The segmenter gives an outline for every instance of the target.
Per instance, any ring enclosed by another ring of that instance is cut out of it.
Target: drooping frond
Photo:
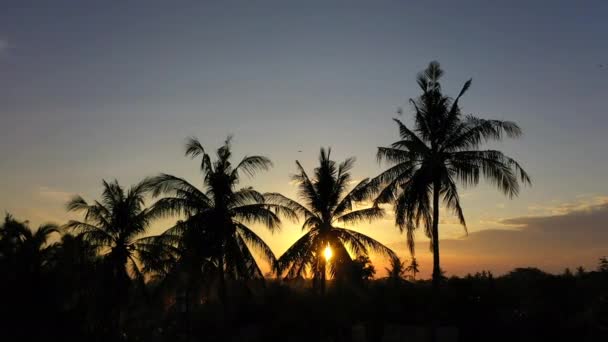
[[[270,205],[264,204],[252,204],[236,207],[231,209],[235,219],[240,222],[245,223],[260,223],[273,232],[280,228],[280,218],[270,209]],[[284,209],[279,206],[275,206],[275,209]]]
[[[519,181],[525,184],[531,184],[531,180],[529,176],[516,160],[506,156],[502,152],[494,150],[487,150],[483,151],[464,151],[451,153],[449,160],[450,168],[464,185],[478,185],[480,173],[493,184],[497,186],[502,192],[510,197],[516,196],[519,192]]]
[[[182,197],[191,196],[191,195],[196,196],[198,200],[202,200],[211,201],[208,197],[196,187],[184,179],[171,175],[165,174],[161,174],[158,176],[148,179],[147,186],[152,191],[152,195],[156,197],[164,193],[174,193],[178,194]]]
[[[484,142],[500,140],[505,135],[510,138],[516,138],[522,135],[521,128],[516,124],[510,121],[490,120],[477,118],[473,116],[467,116],[464,122],[451,134],[445,138],[445,141],[442,145],[442,150],[451,152],[477,148]]]
[[[308,266],[312,259],[313,248],[315,244],[314,241],[318,234],[318,230],[311,230],[305,234],[283,253],[277,261],[277,270],[280,275],[287,270],[287,277],[294,277],[301,276]]]
[[[192,158],[196,158],[197,156],[206,154],[204,148],[196,137],[189,137],[186,141],[186,148],[185,155],[190,157]]]
[[[442,189],[441,193],[443,196],[444,204],[448,209],[452,210],[453,214],[458,218],[459,222],[463,227],[468,234],[466,222],[463,211],[460,204],[460,198],[458,192],[457,187],[454,181],[450,175],[444,172],[444,176],[442,179]]]
[[[236,166],[232,172],[233,177],[235,177],[240,173],[244,173],[249,176],[253,177],[257,171],[266,171],[270,169],[273,165],[270,159],[266,157],[262,156],[248,156],[243,158],[240,163]]]
[[[237,224],[237,231],[240,236],[245,242],[251,246],[256,250],[261,253],[262,257],[271,265],[271,267],[275,268],[277,263],[277,259],[269,246],[256,234],[251,229],[246,226],[241,224]]]
[[[340,223],[347,224],[354,224],[359,223],[365,221],[370,222],[376,219],[382,218],[384,214],[384,210],[377,206],[371,206],[373,207],[352,211],[336,218],[335,217],[335,221]]]
[[[80,236],[86,241],[97,248],[111,246],[115,243],[115,238],[107,231],[99,227],[83,222],[72,220],[70,220],[64,227],[68,229],[71,229],[77,232],[78,236]]]
[[[360,202],[369,199],[378,190],[374,186],[374,184],[370,183],[368,178],[365,178],[355,185],[342,199],[335,208],[333,212],[333,217],[339,216],[348,211],[353,211],[353,204],[356,202]]]
[[[312,217],[316,217],[316,215],[304,206],[295,201],[288,198],[281,194],[277,193],[264,193],[265,203],[272,204],[276,204],[288,208],[297,215],[302,215],[306,219]]]
[[[299,173],[292,176],[292,180],[296,182],[298,186],[298,196],[302,198],[305,202],[305,205],[314,210],[317,208],[322,206],[319,194],[318,194],[314,184],[309,177],[300,163],[296,160],[296,165],[298,169]]]
[[[337,236],[345,241],[354,240],[358,244],[365,247],[365,253],[366,255],[368,250],[381,255],[386,256],[392,258],[397,256],[392,250],[376,240],[364,234],[351,230],[343,228],[334,228],[334,231],[338,234]]]

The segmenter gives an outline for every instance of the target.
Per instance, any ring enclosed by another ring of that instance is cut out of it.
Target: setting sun
[[[328,243],[324,251],[324,256],[327,262],[332,258],[333,253],[331,248],[329,244]]]

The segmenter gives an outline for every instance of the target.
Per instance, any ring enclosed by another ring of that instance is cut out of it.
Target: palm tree
[[[408,244],[412,255],[414,250],[414,231],[419,225],[423,225],[426,235],[430,238],[433,255],[433,288],[438,291],[440,278],[439,239],[439,207],[441,198],[444,205],[455,214],[466,231],[466,224],[458,194],[457,181],[466,186],[478,185],[481,176],[483,176],[510,198],[519,194],[519,180],[526,185],[531,183],[528,175],[515,160],[496,150],[479,150],[482,143],[500,139],[504,136],[515,138],[521,136],[521,130],[517,124],[507,121],[481,119],[471,115],[463,116],[458,102],[470,86],[472,80],[467,80],[455,100],[444,95],[439,82],[443,72],[438,62],[431,62],[425,71],[418,75],[417,82],[422,91],[422,95],[415,99],[410,99],[414,112],[414,128],[410,129],[398,119],[394,119],[399,127],[400,140],[387,147],[379,147],[377,156],[380,161],[388,161],[392,166],[373,180],[376,185],[383,184],[383,188],[376,199],[376,203],[393,203],[397,225],[401,231],[406,231]]]
[[[404,262],[398,257],[390,259],[390,267],[385,269],[388,275],[388,278],[392,280],[399,280],[404,278],[405,277],[406,267]]]
[[[345,225],[380,218],[383,214],[383,210],[377,206],[361,209],[355,207],[355,202],[366,199],[370,193],[368,187],[369,179],[364,179],[347,192],[351,179],[350,171],[354,163],[354,158],[349,158],[338,165],[330,157],[331,150],[320,150],[319,165],[314,171],[313,179],[309,177],[300,163],[296,161],[298,173],[291,178],[297,183],[302,204],[277,193],[267,194],[266,198],[271,202],[286,206],[305,218],[301,229],[307,232],[289,248],[278,260],[278,270],[280,274],[287,270],[287,277],[300,277],[308,272],[312,273],[313,283],[319,285],[321,293],[325,292],[326,272],[326,259],[323,252],[327,250],[333,253],[329,269],[335,276],[337,272],[344,271],[352,262],[347,247],[358,255],[368,255],[368,249],[394,258],[394,252],[377,241],[356,231],[344,228]]]
[[[23,222],[17,221],[10,214],[6,214],[4,223],[0,228],[0,259],[7,267],[17,267],[7,274],[14,276],[22,275],[31,277],[24,282],[33,281],[37,281],[43,270],[48,264],[54,245],[49,243],[49,238],[54,234],[59,234],[59,228],[55,225],[50,223],[41,225],[37,230],[33,231],[30,228],[27,221]]]
[[[135,277],[142,289],[144,284],[144,275],[140,265],[155,257],[150,251],[155,247],[150,238],[138,238],[146,232],[155,214],[154,208],[145,208],[146,180],[133,186],[127,191],[115,181],[107,183],[104,179],[101,201],[96,201],[89,203],[79,196],[75,196],[67,205],[68,211],[80,212],[84,214],[84,221],[70,220],[65,227],[74,231],[86,242],[102,254],[103,286],[109,297],[106,303],[116,316],[110,318],[116,326],[113,333],[118,333],[118,326],[122,312],[120,308],[128,303],[128,292],[131,282],[131,276]]]
[[[201,155],[202,159],[200,168],[203,175],[203,188],[199,189],[184,179],[172,175],[162,174],[150,180],[149,184],[154,197],[164,194],[169,196],[159,199],[154,205],[160,214],[167,216],[179,215],[186,217],[157,238],[165,245],[173,249],[180,268],[218,274],[220,300],[226,304],[226,275],[239,279],[263,278],[263,274],[254,257],[251,248],[256,249],[266,261],[273,265],[277,262],[274,254],[268,245],[250,228],[250,224],[261,224],[273,232],[280,228],[280,215],[295,218],[295,213],[283,206],[266,202],[264,196],[251,187],[236,189],[243,175],[254,176],[256,172],[269,169],[272,164],[268,158],[261,156],[245,156],[235,167],[231,163],[231,137],[218,149],[216,160],[212,162],[211,157],[196,138],[190,138],[186,145],[186,155],[195,158]]]
[[[2,277],[0,284],[0,296],[2,303],[0,307],[0,317],[2,321],[3,333],[13,336],[19,340],[27,340],[32,338],[33,330],[23,329],[22,322],[35,322],[37,328],[44,329],[51,329],[51,325],[47,326],[50,302],[54,296],[47,277],[52,272],[49,266],[50,256],[55,246],[50,240],[53,234],[58,234],[58,227],[52,224],[44,224],[34,231],[29,227],[28,221],[20,222],[7,213],[4,222],[0,227],[0,273]]]
[[[416,258],[414,257],[412,257],[412,259],[410,263],[405,269],[405,271],[407,271],[411,273],[412,275],[412,279],[415,280],[416,278],[416,274],[419,273],[419,265]]]

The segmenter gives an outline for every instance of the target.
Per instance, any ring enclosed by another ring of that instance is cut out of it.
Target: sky
[[[48,221],[61,223],[76,216],[65,212],[65,202],[77,193],[92,201],[100,196],[102,179],[115,179],[127,186],[164,171],[202,184],[197,162],[184,157],[184,139],[195,135],[209,151],[220,146],[228,135],[234,135],[235,156],[262,154],[272,159],[275,168],[245,182],[261,191],[277,191],[296,199],[296,187],[289,181],[297,159],[312,172],[321,146],[332,146],[332,156],[339,161],[351,156],[358,158],[353,173],[355,180],[377,175],[385,166],[376,162],[375,151],[399,138],[393,121],[398,107],[404,106],[403,121],[412,124],[408,99],[419,95],[414,76],[436,59],[446,71],[443,81],[444,91],[455,96],[466,79],[473,78],[473,85],[461,103],[464,111],[481,117],[515,121],[525,130],[522,139],[491,144],[519,161],[532,177],[533,187],[523,188],[518,198],[508,199],[487,184],[460,190],[469,229],[468,236],[450,215],[442,215],[440,227],[442,267],[449,274],[461,275],[486,269],[501,274],[515,267],[535,266],[551,272],[562,272],[565,267],[595,268],[598,258],[608,254],[608,184],[604,177],[608,171],[605,98],[608,93],[607,1],[600,1],[396,1],[110,1],[83,2],[59,1],[2,1],[0,11],[0,209],[36,225]],[[382,220],[354,227],[393,248],[403,258],[408,260],[404,236],[395,228],[391,214]],[[302,233],[298,225],[286,222],[279,233],[256,230],[280,256]],[[420,233],[416,249],[424,278],[431,270],[428,242]],[[170,222],[156,222],[149,234],[161,233]],[[383,275],[384,260],[374,257],[379,276]]]

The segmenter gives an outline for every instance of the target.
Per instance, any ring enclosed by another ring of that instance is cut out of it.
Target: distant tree
[[[608,272],[608,258],[604,256],[599,258],[598,267],[598,271],[601,272]]]
[[[410,264],[407,266],[406,271],[410,272],[413,280],[417,279],[416,278],[416,274],[420,272],[419,269],[419,265],[416,258],[414,257],[412,257]]]
[[[576,272],[576,276],[579,277],[580,277],[584,276],[586,271],[585,270],[583,266],[579,266],[578,268],[577,266]]]
[[[377,252],[389,257],[395,257],[394,252],[379,242],[361,233],[343,227],[346,225],[380,218],[384,211],[378,206],[360,209],[355,207],[355,202],[361,201],[369,197],[368,179],[361,180],[350,191],[346,191],[352,179],[350,172],[354,164],[354,159],[350,158],[339,164],[330,159],[331,150],[320,149],[319,166],[314,169],[314,174],[312,178],[306,173],[300,162],[296,161],[298,172],[292,179],[297,183],[302,204],[279,194],[270,194],[266,196],[271,202],[287,206],[304,218],[302,229],[308,231],[289,248],[278,260],[278,271],[282,274],[285,270],[289,278],[301,276],[310,270],[313,277],[313,284],[317,284],[321,293],[325,292],[327,261],[323,253],[328,247],[333,253],[329,267],[331,273],[335,275],[348,268],[352,262],[347,247],[358,255],[368,255],[368,251]]]
[[[471,85],[471,80],[467,80],[455,100],[443,94],[440,82],[443,72],[438,62],[431,62],[425,71],[418,75],[417,82],[423,93],[418,98],[409,100],[414,110],[414,126],[413,131],[399,120],[395,119],[399,128],[400,140],[387,147],[379,147],[378,152],[378,159],[388,161],[392,166],[377,177],[373,182],[382,188],[375,203],[393,203],[394,207],[396,224],[401,231],[406,231],[410,252],[414,252],[414,232],[417,227],[422,226],[431,243],[433,254],[433,279],[434,299],[438,301],[439,282],[441,278],[439,252],[439,215],[440,201],[458,217],[459,221],[466,230],[466,223],[458,194],[457,181],[466,186],[478,185],[482,175],[509,197],[519,195],[519,180],[525,184],[530,184],[530,178],[520,165],[513,159],[496,150],[480,150],[481,145],[487,142],[501,139],[505,136],[513,138],[521,136],[521,129],[514,122],[482,119],[471,115],[463,116],[459,102],[461,98]]]
[[[351,272],[354,280],[357,281],[367,281],[372,280],[376,272],[375,268],[372,263],[370,259],[367,255],[358,255],[353,261]]]
[[[565,277],[572,277],[573,275],[570,269],[569,268],[565,268],[565,269],[562,275]]]
[[[405,278],[407,269],[405,264],[400,258],[396,257],[390,259],[390,268],[385,268],[386,271],[388,275],[389,279],[396,280],[402,279]]]

